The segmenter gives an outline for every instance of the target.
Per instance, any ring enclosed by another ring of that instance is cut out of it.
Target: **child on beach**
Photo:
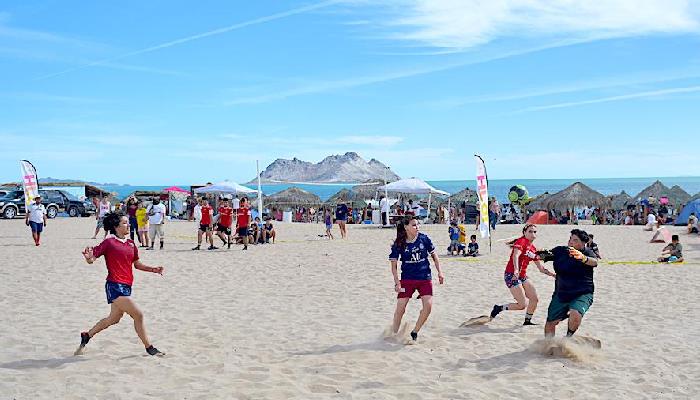
[[[679,240],[679,235],[672,235],[672,242],[663,248],[661,255],[658,259],[659,262],[680,262],[684,261],[682,253],[682,245]]]
[[[326,236],[330,239],[334,239],[332,232],[332,228],[333,226],[332,222],[332,218],[330,210],[326,208],[325,210],[324,208],[324,221],[326,229]]]
[[[589,242],[588,242],[586,247],[587,247],[593,251],[598,259],[601,259],[600,252],[598,246],[593,240],[594,239],[594,235],[593,234],[589,234]]]
[[[459,229],[457,225],[457,222],[453,220],[450,225],[448,229],[449,236],[450,240],[450,247],[449,249],[450,255],[459,255],[459,235],[460,237]]]
[[[428,236],[419,232],[418,220],[413,216],[406,216],[397,225],[397,236],[392,246],[389,258],[391,265],[391,270],[394,280],[394,289],[397,293],[397,303],[393,320],[392,331],[395,335],[399,330],[406,307],[414,292],[418,291],[422,304],[422,308],[415,326],[411,333],[412,340],[416,341],[421,328],[427,320],[432,308],[432,280],[430,264],[428,257],[429,255],[432,259],[438,272],[439,285],[444,283],[444,277],[434,245]],[[401,277],[399,280],[398,269],[398,263],[401,259]]]
[[[149,223],[147,214],[146,209],[143,203],[139,201],[138,206],[136,213],[136,217],[138,229],[137,230],[141,245],[140,247],[148,247],[150,242],[149,233]]]
[[[81,342],[74,355],[81,355],[84,348],[94,335],[111,326],[117,324],[125,313],[132,317],[134,321],[134,327],[148,354],[161,356],[165,355],[152,345],[147,336],[142,312],[130,298],[133,280],[133,268],[163,275],[163,266],[151,267],[142,263],[139,258],[138,249],[133,241],[127,238],[130,230],[128,217],[119,212],[105,214],[103,222],[104,228],[111,234],[95,247],[86,247],[82,253],[87,263],[92,264],[99,256],[104,256],[108,272],[105,288],[107,301],[111,308],[109,315],[96,323],[89,331],[81,333]]]
[[[465,252],[465,256],[469,256],[476,257],[479,255],[479,246],[477,242],[477,238],[476,235],[471,235],[470,238],[470,243],[468,244],[468,248],[466,254]]]
[[[506,242],[512,249],[504,274],[504,281],[516,302],[502,305],[494,304],[490,317],[495,318],[500,312],[510,310],[522,310],[527,308],[525,318],[523,325],[536,325],[531,320],[538,303],[538,299],[535,287],[528,279],[527,274],[527,268],[530,262],[534,261],[537,267],[541,273],[554,277],[556,275],[545,268],[537,254],[537,249],[532,243],[536,238],[537,230],[537,226],[533,224],[526,224],[522,231],[523,234],[520,238]]]

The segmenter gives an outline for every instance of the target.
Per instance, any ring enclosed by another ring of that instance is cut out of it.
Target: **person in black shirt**
[[[537,253],[545,262],[552,261],[556,276],[555,289],[549,306],[547,320],[544,330],[546,338],[555,336],[556,327],[562,320],[569,318],[567,336],[572,336],[579,327],[584,315],[593,303],[594,284],[593,279],[594,269],[598,263],[595,253],[585,246],[591,238],[584,230],[573,229],[567,246],[558,246],[549,251],[542,251]]]

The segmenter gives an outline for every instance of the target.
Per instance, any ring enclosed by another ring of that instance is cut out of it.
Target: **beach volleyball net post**
[[[480,219],[479,230],[482,238],[489,237],[489,251],[491,254],[491,242],[489,214],[488,182],[487,172],[483,158],[475,153],[476,165],[476,172],[477,190],[479,201],[479,213]]]

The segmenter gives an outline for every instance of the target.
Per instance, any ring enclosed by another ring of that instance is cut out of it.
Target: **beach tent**
[[[178,193],[189,194],[190,192],[186,190],[175,186],[173,186],[163,189],[163,191],[171,193]]]
[[[557,224],[557,221],[549,219],[549,215],[548,212],[544,211],[537,211],[528,219],[526,223],[529,224],[536,224],[540,225],[549,224]]]
[[[610,206],[610,201],[608,198],[580,182],[576,182],[567,188],[548,197],[543,202],[543,206],[548,210],[565,210],[574,209],[578,207],[595,206],[593,207],[605,208]]]
[[[432,197],[434,195],[438,195],[449,196],[449,193],[435,188],[419,178],[409,178],[407,179],[402,179],[379,187],[379,190],[383,190],[389,192],[393,192],[413,194],[426,194],[429,196],[428,203],[428,216],[430,216],[430,212]]]
[[[651,241],[653,243],[670,243],[672,240],[672,235],[670,231],[664,227],[660,227],[652,238]]]
[[[690,214],[693,213],[700,219],[700,199],[692,201],[685,206],[679,214],[675,221],[675,225],[687,225]]]
[[[257,193],[257,190],[249,188],[239,184],[232,182],[225,181],[219,183],[206,186],[195,189],[194,188],[194,192],[198,194],[207,193],[222,193],[235,195],[240,194],[248,194]]]

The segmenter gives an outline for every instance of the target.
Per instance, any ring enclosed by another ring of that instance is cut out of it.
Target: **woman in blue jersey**
[[[433,258],[438,275],[439,283],[444,284],[444,276],[440,267],[439,260],[432,242],[428,236],[419,232],[418,221],[414,216],[407,216],[397,224],[397,237],[391,248],[391,253],[389,257],[398,299],[392,326],[393,333],[397,333],[408,302],[415,291],[418,291],[422,304],[422,309],[411,335],[413,341],[417,340],[418,333],[430,314],[432,306],[432,287],[430,263],[427,256]],[[401,260],[401,278],[398,277],[398,260]]]

